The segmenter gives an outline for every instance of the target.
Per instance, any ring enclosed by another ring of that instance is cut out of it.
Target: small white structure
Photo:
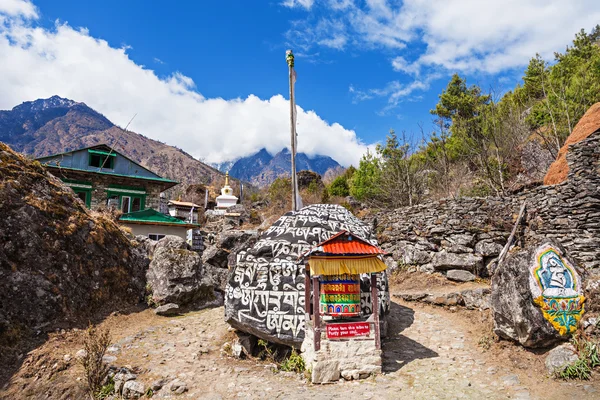
[[[226,178],[224,187],[221,190],[221,195],[216,198],[217,205],[214,210],[218,214],[225,214],[227,209],[237,204],[238,198],[233,195],[233,189],[229,185],[229,175],[230,174],[226,173]]]
[[[198,223],[198,211],[201,206],[197,204],[190,202],[186,202],[173,200],[169,200],[168,205],[168,213],[174,217],[194,224]]]

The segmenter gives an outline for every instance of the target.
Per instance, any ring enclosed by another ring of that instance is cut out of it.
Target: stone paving
[[[390,336],[383,342],[384,356],[384,374],[367,380],[334,383],[329,385],[308,385],[303,376],[292,373],[274,373],[271,365],[253,360],[236,360],[221,356],[220,347],[228,333],[227,326],[223,321],[223,309],[219,308],[192,313],[181,317],[165,319],[164,323],[146,328],[135,335],[123,338],[111,349],[117,365],[129,365],[139,370],[138,380],[147,384],[161,378],[172,380],[177,378],[186,383],[187,391],[180,395],[171,392],[167,386],[155,393],[153,398],[236,399],[358,399],[508,399],[565,398],[565,392],[581,399],[598,397],[593,386],[580,384],[567,384],[549,380],[552,391],[534,392],[521,381],[527,371],[516,372],[494,365],[476,346],[459,327],[445,317],[446,310],[408,306],[393,303],[390,317]]]

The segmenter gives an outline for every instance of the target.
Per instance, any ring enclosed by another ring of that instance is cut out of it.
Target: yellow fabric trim
[[[369,256],[371,257],[360,257],[350,258],[352,257],[334,258],[329,257],[323,258],[311,257],[308,262],[310,267],[310,271],[311,275],[339,275],[348,274],[353,275],[369,273],[375,273],[383,271],[388,267],[377,257]]]

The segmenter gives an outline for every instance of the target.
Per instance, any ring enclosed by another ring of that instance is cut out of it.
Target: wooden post
[[[319,294],[319,278],[312,276],[313,292],[313,310],[314,342],[314,347],[315,351],[320,351],[320,344],[321,334],[320,323]]]
[[[375,330],[375,338],[376,348],[379,349],[381,348],[380,332],[379,313],[378,297],[377,282],[377,273],[371,275],[371,295],[372,309],[374,318]]]
[[[286,50],[286,59],[289,69],[290,117],[291,150],[291,166],[292,172],[291,176],[292,190],[292,211],[298,211],[297,196],[296,189],[297,191],[296,162],[295,158],[296,156],[296,141],[295,110],[294,87],[294,56],[292,50]]]
[[[310,271],[309,266],[310,265],[306,264],[305,269],[305,289],[304,293],[305,297],[305,318],[308,322],[311,318],[312,313],[311,312],[310,289],[311,285],[310,278]]]

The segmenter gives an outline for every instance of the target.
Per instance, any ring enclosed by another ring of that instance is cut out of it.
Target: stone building
[[[160,214],[161,193],[179,183],[160,176],[104,144],[92,146],[36,159],[48,168],[50,172],[71,188],[87,207],[95,210],[103,208],[116,208],[124,214],[119,218],[121,223],[131,228],[134,234],[140,234],[157,240],[168,234],[174,234],[185,239],[188,229],[197,226],[182,221],[169,215]]]

